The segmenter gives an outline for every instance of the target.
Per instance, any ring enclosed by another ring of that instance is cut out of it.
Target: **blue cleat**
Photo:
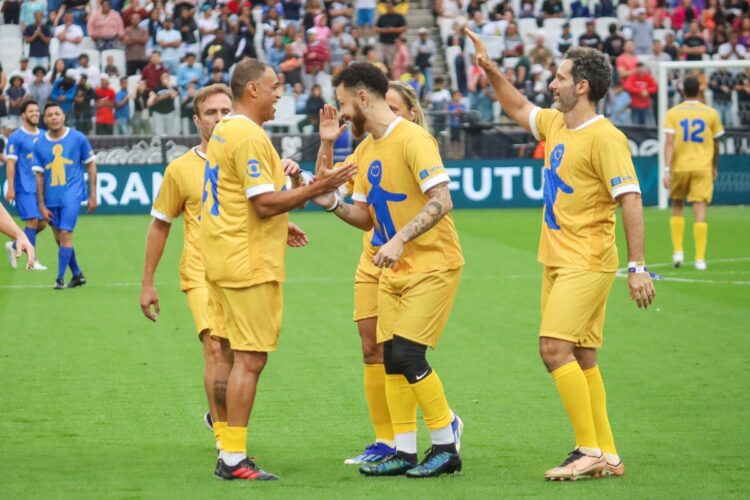
[[[462,462],[459,454],[437,449],[433,445],[427,453],[423,461],[418,465],[406,471],[405,475],[409,478],[419,478],[436,477],[443,474],[453,474],[462,470]]]
[[[371,464],[380,462],[391,456],[396,454],[396,449],[388,446],[383,443],[378,442],[367,446],[362,453],[352,458],[346,459],[344,463],[350,465],[354,465]]]
[[[376,464],[364,464],[359,468],[359,472],[364,475],[373,477],[382,476],[398,476],[405,475],[408,470],[412,469],[417,465],[415,460],[408,458],[408,455],[399,452]]]

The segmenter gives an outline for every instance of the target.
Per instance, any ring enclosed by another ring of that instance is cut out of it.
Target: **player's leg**
[[[695,246],[695,267],[698,271],[707,269],[706,262],[706,253],[708,234],[708,224],[706,220],[707,205],[711,202],[713,191],[713,176],[712,172],[695,172],[693,181],[691,184],[688,200],[693,204],[694,220],[693,230]]]
[[[203,384],[207,399],[209,410],[210,421],[205,423],[210,426],[210,428],[213,432],[213,422],[217,420],[217,416],[214,389],[215,390],[214,380],[213,380],[217,355],[217,350],[220,349],[219,341],[211,337],[210,329],[204,329],[199,334],[199,338],[201,342],[204,360]]]
[[[54,289],[61,289],[65,288],[63,279],[71,258],[73,251],[73,243],[72,232],[62,228],[57,231],[60,245],[58,249],[58,272]]]
[[[683,214],[684,204],[690,185],[690,173],[684,173],[676,172],[671,175],[670,184],[670,197],[672,201],[672,214],[670,218],[670,228],[673,250],[672,260],[674,267],[680,267],[684,261],[684,250],[683,243],[684,239],[685,223]]]
[[[233,356],[226,332],[224,312],[217,294],[217,286],[207,282],[207,295],[205,307],[208,311],[208,323],[211,327],[211,341],[213,360],[212,364],[213,372],[209,375],[213,386],[211,392],[213,399],[213,407],[211,407],[212,427],[215,436],[217,447],[221,450],[221,436],[227,425],[226,394],[228,379],[231,372],[233,361]]]
[[[60,239],[60,249],[66,245],[63,239],[63,232],[69,233],[69,239],[65,240],[70,249],[65,251],[66,257],[67,267],[70,267],[72,274],[72,278],[68,283],[66,288],[74,288],[85,284],[86,280],[78,264],[73,243],[73,232],[77,223],[79,207],[76,203],[61,207],[60,212],[60,221],[58,226]],[[64,276],[65,269],[61,272]]]

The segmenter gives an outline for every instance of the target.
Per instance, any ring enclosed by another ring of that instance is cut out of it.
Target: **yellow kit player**
[[[695,243],[695,269],[704,271],[707,267],[705,257],[707,244],[708,226],[706,219],[707,205],[711,202],[713,191],[713,184],[718,174],[719,144],[717,139],[725,134],[719,115],[714,109],[699,101],[700,83],[695,77],[688,77],[684,80],[683,87],[686,100],[668,111],[664,120],[665,144],[665,166],[664,187],[669,190],[672,201],[672,215],[670,222],[673,247],[673,265],[678,268],[684,261],[683,239],[685,226],[683,210],[685,200],[693,204],[694,220],[693,230]]]
[[[363,234],[363,250],[355,274],[354,297],[354,315],[361,341],[364,365],[364,389],[369,412],[375,435],[375,442],[365,448],[363,452],[352,458],[347,459],[344,463],[357,465],[379,462],[396,453],[392,422],[386,399],[385,384],[385,368],[383,362],[383,344],[378,344],[376,334],[378,307],[377,300],[379,280],[381,271],[372,261],[378,250],[372,244],[373,233],[371,229]],[[389,89],[386,95],[386,101],[391,110],[398,116],[425,127],[424,115],[414,88],[405,82],[395,81],[389,83]],[[331,126],[320,129],[321,143],[318,155],[333,158],[333,145],[343,129],[337,125],[335,109],[327,105],[321,112],[321,122]],[[346,186],[348,196],[353,192],[353,181]],[[352,155],[337,167],[352,161]]]
[[[222,319],[227,339],[220,338],[220,357],[232,365],[226,391],[227,420],[219,432],[221,448],[214,474],[220,479],[273,480],[278,477],[262,470],[247,455],[247,428],[260,375],[267,361],[268,353],[276,350],[281,326],[285,244],[295,246],[306,243],[305,233],[288,223],[287,212],[302,205],[313,197],[332,192],[356,174],[356,166],[349,165],[320,177],[311,183],[302,185],[300,167],[286,168],[261,125],[274,117],[276,103],[284,90],[271,66],[257,60],[246,59],[236,65],[232,75],[231,86],[234,103],[233,111],[215,127],[207,148],[199,244],[205,267],[211,313]],[[285,189],[285,173],[293,178],[292,189]]]
[[[367,231],[373,229],[371,244],[378,249],[372,262],[383,270],[379,279],[378,297],[377,342],[383,345],[386,398],[393,426],[396,454],[377,464],[362,464],[360,473],[370,476],[432,477],[461,470],[462,464],[459,452],[462,422],[450,409],[439,377],[426,360],[426,349],[437,346],[454,301],[464,260],[453,223],[448,214],[452,208],[448,185],[450,180],[442,164],[436,141],[425,129],[393,114],[385,98],[390,85],[381,70],[370,64],[354,64],[337,75],[333,81],[343,118],[351,122],[352,132],[356,138],[370,133],[356,148],[352,158],[359,166],[352,197],[354,204],[347,204],[332,196],[319,197],[315,201],[348,223]],[[416,413],[419,405],[431,435],[432,447],[421,462],[417,462]],[[333,115],[331,127],[337,126],[338,116]]]
[[[154,276],[165,247],[173,220],[183,214],[184,240],[179,269],[181,289],[185,294],[204,353],[204,385],[210,410],[204,417],[204,422],[216,433],[212,423],[227,421],[224,394],[230,367],[215,356],[218,346],[218,340],[212,340],[212,336],[224,336],[219,318],[209,318],[208,305],[208,295],[204,275],[204,267],[197,243],[207,145],[215,125],[230,112],[232,105],[231,90],[224,84],[215,84],[199,89],[194,98],[195,113],[193,120],[201,136],[201,143],[170,163],[165,171],[163,180],[151,212],[153,220],[148,231],[140,301],[143,314],[152,321],[156,321],[156,314],[160,313],[158,294],[154,284]]]
[[[606,56],[596,50],[581,48],[568,50],[550,87],[558,109],[543,110],[530,103],[500,72],[475,34],[466,29],[466,35],[475,43],[478,64],[485,70],[502,106],[514,120],[540,140],[545,140],[544,209],[538,259],[544,265],[541,296],[540,354],[555,383],[575,433],[575,449],[560,465],[547,471],[545,477],[552,480],[573,480],[584,476],[624,475],[624,466],[617,453],[607,414],[605,389],[597,363],[597,351],[601,346],[606,303],[619,264],[615,243],[615,216],[617,205],[621,206],[629,257],[628,282],[631,296],[639,307],[647,307],[653,300],[655,292],[644,262],[644,237],[642,203],[639,186],[625,136],[604,117],[596,114],[596,104],[608,91],[611,81],[611,66]]]

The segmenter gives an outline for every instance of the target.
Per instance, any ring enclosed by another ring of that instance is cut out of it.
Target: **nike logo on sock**
[[[421,380],[425,377],[430,373],[430,370],[428,370],[423,373],[424,374],[418,375],[416,376],[416,380],[419,381]]]

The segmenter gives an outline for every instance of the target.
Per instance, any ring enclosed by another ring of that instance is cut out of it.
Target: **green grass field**
[[[625,279],[617,279],[610,298],[601,363],[608,390],[610,415],[627,471],[626,478],[572,483],[544,483],[541,472],[562,460],[573,445],[572,434],[554,386],[537,355],[538,301],[541,268],[535,261],[540,219],[539,210],[465,211],[454,213],[467,262],[455,308],[439,349],[429,357],[445,384],[449,401],[466,423],[463,445],[464,471],[459,476],[419,481],[396,478],[363,478],[342,460],[357,453],[372,438],[361,387],[362,369],[355,325],[351,322],[353,274],[362,241],[357,231],[322,213],[295,214],[292,219],[307,230],[312,243],[305,249],[288,251],[288,282],[285,286],[285,319],[279,351],[271,357],[263,378],[249,433],[250,451],[264,468],[280,474],[282,481],[267,484],[220,482],[211,476],[215,461],[212,435],[203,427],[202,357],[183,295],[178,289],[177,264],[182,232],[177,223],[157,277],[163,311],[158,323],[152,324],[141,315],[138,298],[147,216],[81,217],[76,237],[77,256],[90,282],[84,289],[52,291],[57,260],[50,233],[40,234],[39,255],[51,270],[39,274],[0,266],[0,302],[3,336],[0,351],[0,498],[243,498],[256,493],[278,498],[476,498],[527,497],[710,498],[747,497],[749,473],[750,365],[750,208],[718,207],[710,210],[709,270],[705,272],[657,265],[670,259],[667,211],[647,210],[647,253],[652,269],[674,279],[658,282],[655,307],[639,311],[628,298]],[[686,255],[693,255],[689,217]],[[420,448],[428,448],[428,435],[421,427]]]

